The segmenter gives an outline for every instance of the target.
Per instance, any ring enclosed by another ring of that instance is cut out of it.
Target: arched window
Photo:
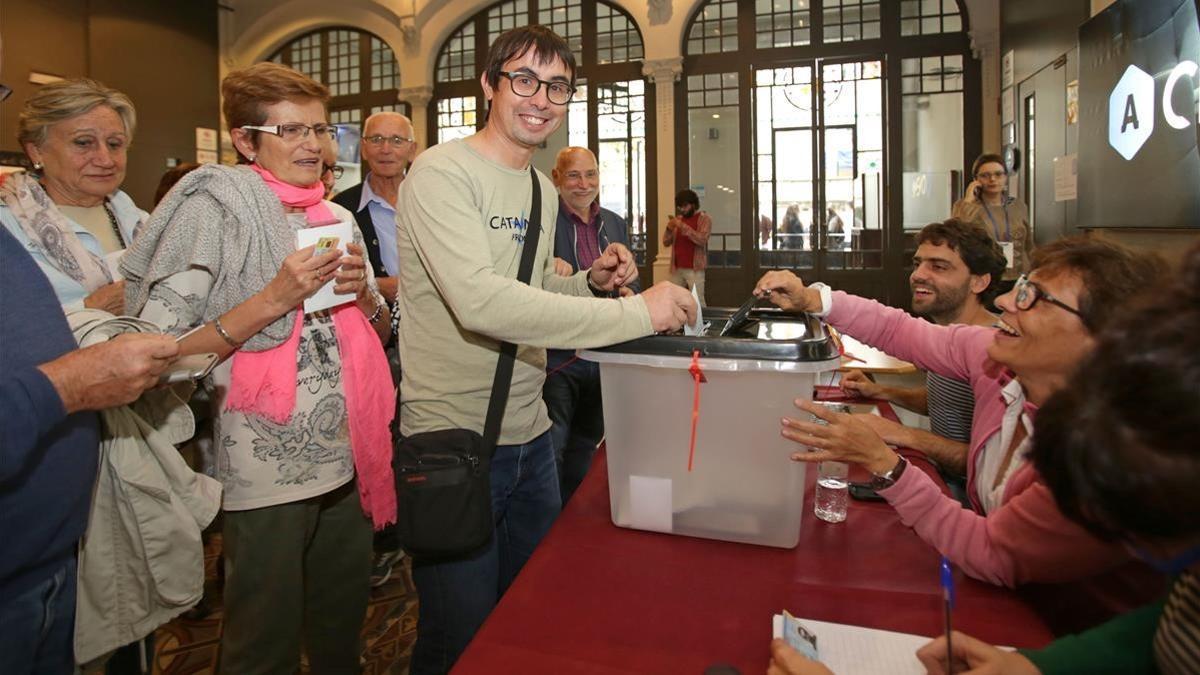
[[[429,137],[437,142],[468,136],[484,125],[486,107],[478,82],[489,46],[496,37],[512,27],[537,23],[547,26],[566,39],[576,58],[578,86],[562,128],[548,139],[545,148],[535,152],[534,165],[549,174],[559,149],[571,144],[591,148],[597,155],[601,177],[600,204],[627,219],[633,249],[639,265],[646,265],[651,255],[645,233],[646,214],[652,207],[654,184],[646,173],[653,160],[647,156],[647,116],[653,113],[652,88],[647,87],[640,68],[644,53],[640,31],[625,10],[601,0],[506,0],[483,10],[460,25],[441,46],[435,66],[435,83]]]
[[[907,231],[948,217],[953,199],[961,188],[962,169],[979,149],[979,64],[971,56],[964,8],[955,0],[709,0],[696,9],[684,34],[685,62],[677,124],[687,131],[677,149],[679,166],[715,223],[709,246],[709,302],[737,305],[762,270],[791,267],[806,278],[898,303],[906,302]]]
[[[343,27],[318,30],[295,39],[278,50],[269,60],[290,66],[326,85],[332,94],[329,106],[331,122],[342,128],[339,138],[339,163],[345,172],[335,188],[340,190],[362,181],[359,149],[362,122],[371,114],[382,111],[393,111],[409,114],[408,104],[398,102],[398,91],[400,87],[400,73],[393,50],[383,40],[368,32]]]

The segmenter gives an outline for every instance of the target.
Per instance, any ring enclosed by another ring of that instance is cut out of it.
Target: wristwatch
[[[908,461],[903,456],[899,456],[899,460],[893,468],[886,472],[881,474],[877,473],[872,473],[873,478],[871,482],[871,487],[874,491],[888,488],[894,485],[899,479],[908,465]]]
[[[613,291],[606,291],[594,285],[591,280],[591,275],[589,270],[586,277],[587,285],[590,291],[594,297],[603,298],[610,298],[615,297]]]

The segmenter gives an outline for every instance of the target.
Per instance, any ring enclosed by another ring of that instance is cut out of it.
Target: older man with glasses
[[[396,208],[400,187],[417,152],[412,123],[407,116],[394,112],[380,112],[369,116],[364,124],[360,153],[368,166],[368,172],[363,182],[338,194],[333,201],[353,212],[366,241],[368,255],[382,293],[390,302],[394,302],[398,288],[399,260],[396,237]]]
[[[418,152],[410,119],[396,112],[380,112],[369,116],[364,124],[360,152],[368,167],[368,172],[363,182],[335,195],[333,201],[353,212],[366,244],[367,253],[379,284],[380,291],[390,303],[395,302],[398,291],[399,257],[397,246],[396,203],[409,166]],[[371,586],[380,587],[391,578],[393,567],[404,557],[394,526],[375,533],[375,558],[371,575]],[[400,374],[399,359],[393,339],[387,350],[394,380],[398,385]]]
[[[596,449],[604,434],[602,402],[598,364],[577,358],[574,350],[552,349],[547,352],[547,376],[542,394],[552,423],[551,432],[559,474],[560,495],[564,505],[588,473]],[[589,268],[610,244],[615,243],[628,247],[629,237],[626,221],[611,210],[601,207],[599,198],[600,180],[597,158],[588,148],[571,146],[562,149],[557,156],[552,178],[560,196],[553,254],[565,264],[564,275],[569,276]],[[631,295],[642,288],[636,279],[613,295]]]

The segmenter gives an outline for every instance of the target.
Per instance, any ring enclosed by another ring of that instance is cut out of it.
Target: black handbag
[[[392,455],[397,494],[397,528],[402,548],[415,559],[426,561],[442,561],[473,556],[490,543],[494,528],[491,503],[490,464],[497,442],[508,398],[517,346],[513,343],[502,342],[492,387],[483,435],[469,429],[451,429],[420,433],[397,441]],[[532,165],[530,171],[533,187],[532,208],[526,229],[517,280],[523,283],[530,281],[541,230],[541,187]]]

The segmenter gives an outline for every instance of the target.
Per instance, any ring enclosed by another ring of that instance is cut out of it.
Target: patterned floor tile
[[[407,673],[415,636],[417,612],[416,592],[412,581],[409,561],[407,557],[398,566],[389,582],[372,590],[363,627],[363,675],[403,675]],[[156,634],[156,649],[153,672],[157,675],[211,675],[215,670],[222,625],[220,557],[221,535],[214,535],[206,545],[206,597],[214,612],[202,619],[196,620],[180,617],[160,628]]]

